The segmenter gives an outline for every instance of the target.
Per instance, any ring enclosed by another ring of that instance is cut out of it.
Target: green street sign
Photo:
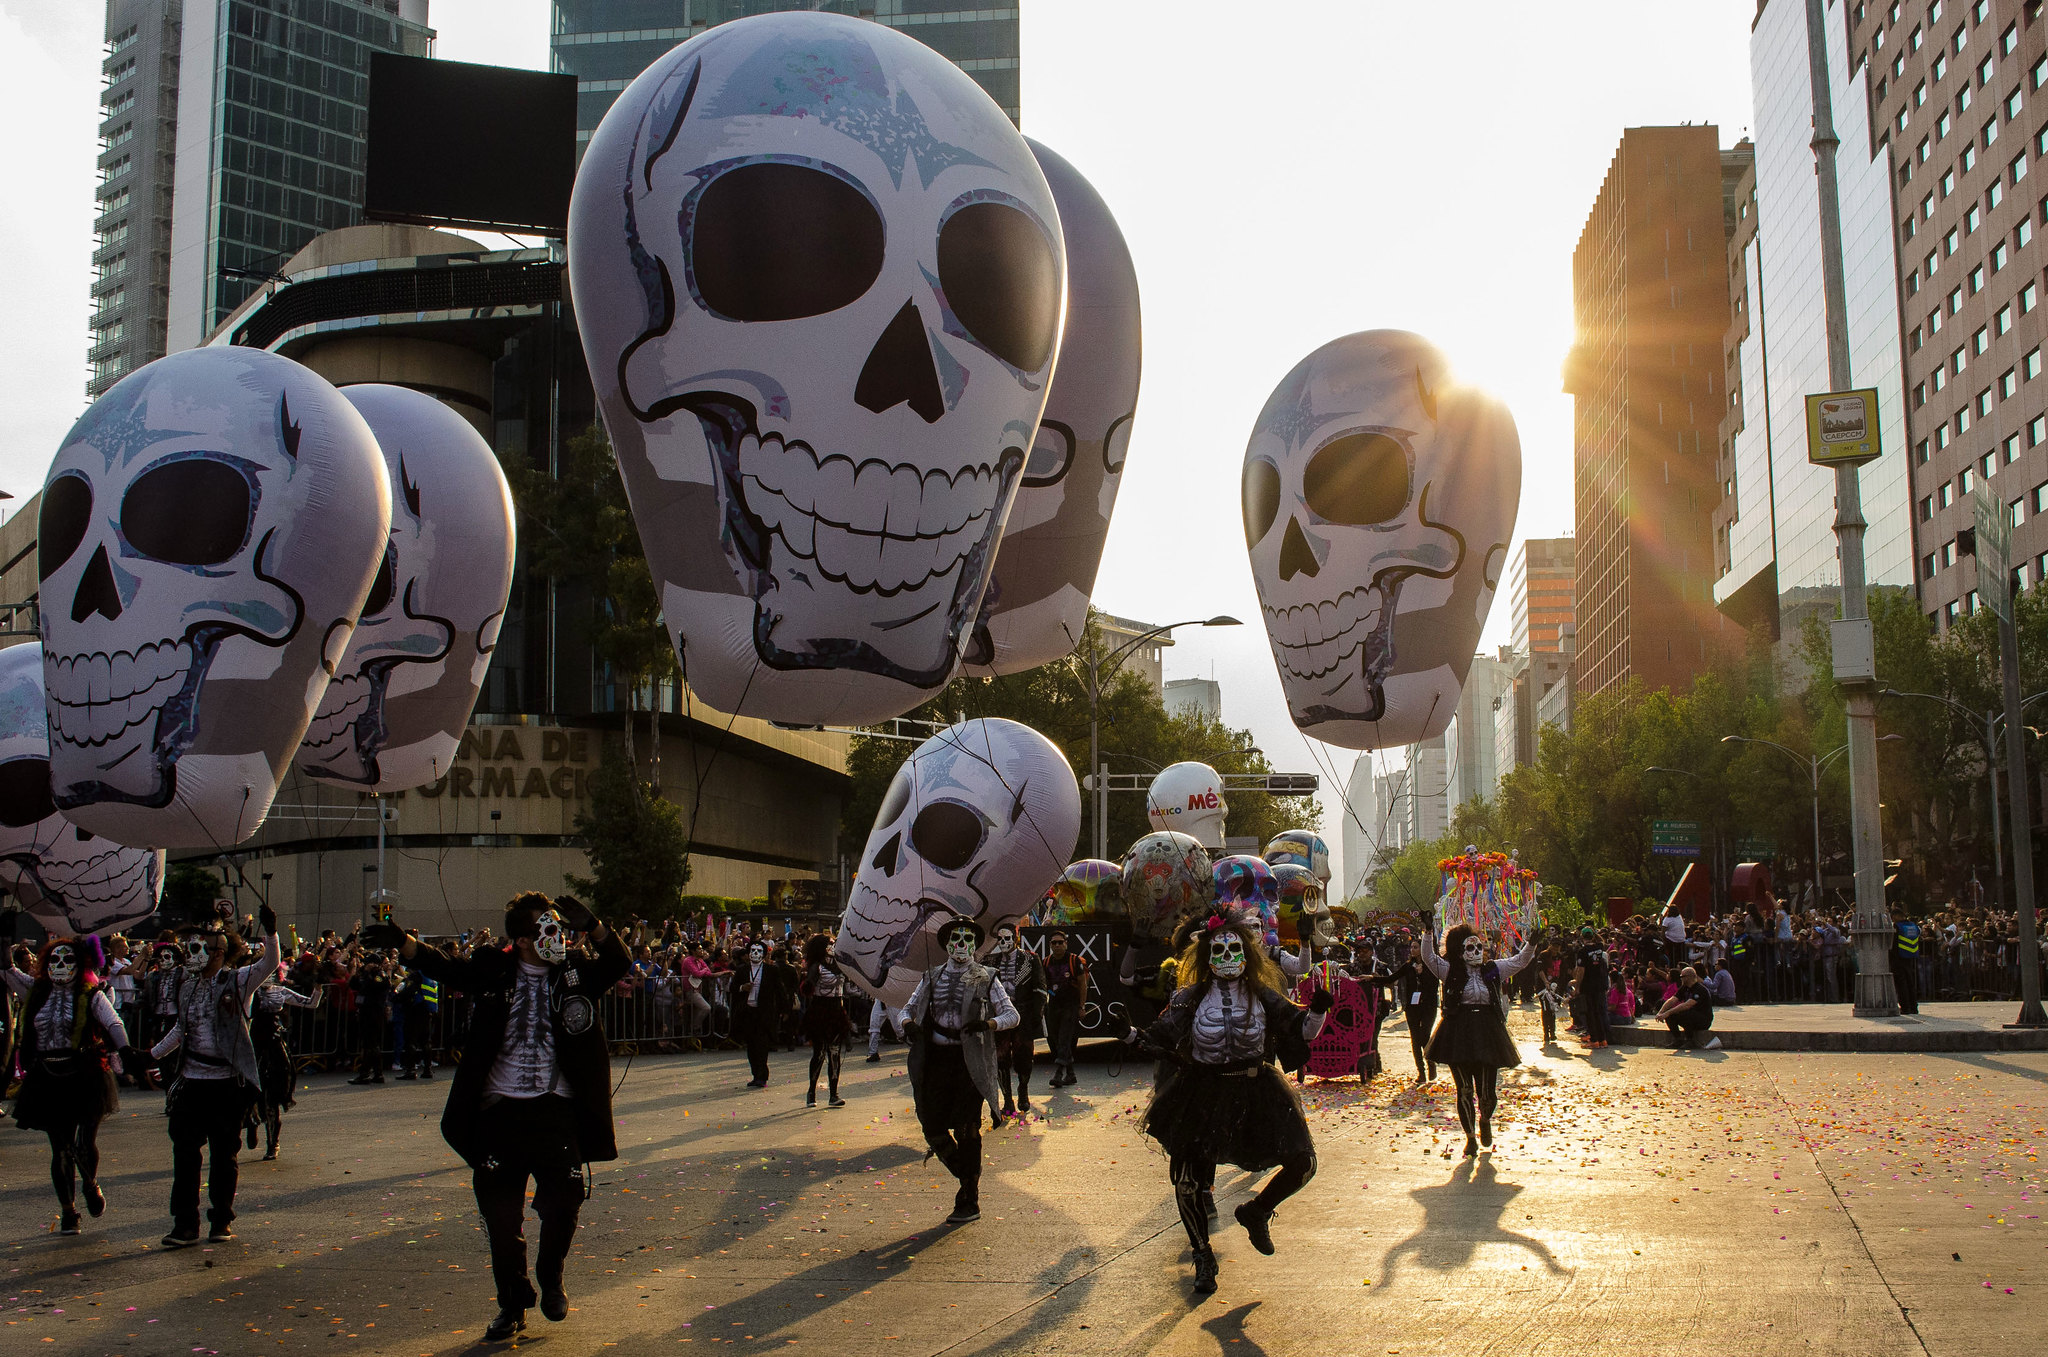
[[[1767,839],[1756,837],[1746,837],[1739,840],[1736,845],[1736,860],[1742,862],[1770,862],[1777,857],[1775,844]]]
[[[1699,856],[1701,844],[1701,822],[1684,820],[1653,820],[1652,825],[1652,853],[1662,855]]]

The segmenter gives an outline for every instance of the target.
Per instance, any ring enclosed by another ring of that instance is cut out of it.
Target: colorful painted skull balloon
[[[509,488],[492,450],[466,419],[432,396],[402,387],[363,383],[343,390],[377,437],[394,492],[389,540],[360,620],[297,756],[298,766],[310,777],[380,793],[430,784],[447,773],[468,722],[504,617],[513,566],[514,524]]]
[[[154,914],[161,894],[165,854],[160,850],[127,847],[99,837],[65,819],[56,809],[51,794],[42,648],[34,643],[0,649],[0,881],[51,937],[111,933]]]
[[[1443,355],[1418,335],[1376,330],[1331,341],[1302,360],[1277,386],[1257,420],[1246,453],[1242,488],[1245,533],[1268,634],[1293,720],[1316,739],[1359,749],[1400,747],[1442,733],[1453,714],[1506,557],[1520,491],[1520,450],[1512,416],[1492,397],[1452,382]]]
[[[1278,932],[1281,941],[1292,944],[1305,937],[1318,938],[1320,928],[1327,917],[1326,893],[1324,885],[1310,868],[1285,862],[1271,868],[1278,890],[1277,908]]]
[[[52,784],[57,808],[86,829],[130,846],[227,848],[256,832],[348,642],[383,554],[390,527],[390,486],[376,442],[362,416],[325,379],[289,360],[255,348],[219,346],[177,352],[130,373],[93,404],[66,437],[43,488],[38,544]]]
[[[1325,887],[1331,881],[1328,844],[1317,834],[1307,829],[1291,829],[1283,831],[1267,844],[1263,856],[1269,866],[1292,865],[1308,868]]]
[[[717,709],[794,722],[864,722],[896,715],[934,693],[954,672],[976,616],[1054,370],[1065,281],[1064,249],[1051,189],[1019,132],[967,75],[918,41],[884,26],[830,13],[772,13],[720,24],[656,60],[611,106],[581,162],[571,211],[570,264],[578,324],[637,523],[691,686]]]
[[[886,792],[864,849],[835,945],[835,954],[857,985],[895,1007],[905,1003],[923,970],[940,959],[942,943],[934,934],[958,915],[987,930],[1022,917],[1060,876],[1078,840],[1081,810],[1078,783],[1058,746],[1028,726],[1000,718],[976,718],[948,727],[920,745],[899,769]]]
[[[965,662],[969,674],[1008,674],[1052,662],[1074,651],[1086,627],[1087,611],[1125,461],[1139,388],[1141,331],[1138,283],[1128,248],[1112,214],[1095,190],[1066,160],[1036,141],[1029,141],[1057,203],[1068,263],[1066,310],[1059,362],[1017,497],[1002,535],[1000,551]]]
[[[1134,934],[1141,938],[1162,939],[1170,937],[1178,920],[1187,915],[1207,911],[1214,903],[1215,883],[1210,853],[1198,840],[1184,833],[1161,831],[1141,837],[1132,846],[1122,865],[1122,895]]]
[[[1053,888],[1042,922],[1049,924],[1073,924],[1109,921],[1123,916],[1121,895],[1122,869],[1120,864],[1098,859],[1085,859],[1069,865]]]

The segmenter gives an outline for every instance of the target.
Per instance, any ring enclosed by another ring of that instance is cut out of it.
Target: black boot
[[[483,1334],[484,1342],[508,1342],[525,1329],[524,1311],[502,1308]]]
[[[94,1178],[84,1178],[81,1185],[87,1213],[96,1219],[102,1216],[106,1207],[106,1197]]]
[[[1212,1249],[1205,1248],[1194,1251],[1195,1280],[1193,1286],[1194,1293],[1198,1295],[1206,1295],[1214,1293],[1217,1288],[1218,1263]]]
[[[1247,1202],[1236,1207],[1234,1217],[1245,1230],[1252,1245],[1262,1254],[1270,1256],[1275,1252],[1269,1229],[1271,1213],[1258,1210],[1254,1203]]]
[[[82,1229],[78,1214],[70,1205],[65,1204],[61,1207],[59,1234],[64,1235],[79,1235]]]

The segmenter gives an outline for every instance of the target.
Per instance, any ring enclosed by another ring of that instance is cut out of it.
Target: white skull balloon
[[[447,773],[470,717],[503,620],[513,566],[514,524],[509,488],[490,448],[467,420],[432,396],[397,386],[364,383],[342,390],[377,437],[394,492],[389,541],[360,620],[298,753],[297,765],[311,777],[380,792],[400,791],[433,782]]]
[[[1047,664],[1073,652],[1086,627],[1087,611],[1123,470],[1139,390],[1141,329],[1138,281],[1128,248],[1113,216],[1096,191],[1066,160],[1036,141],[1029,141],[1056,200],[1068,261],[1067,304],[1058,365],[1017,497],[1002,535],[995,568],[964,662],[969,674],[1004,674]]]
[[[1418,335],[1376,330],[1337,339],[1310,354],[1281,381],[1260,414],[1247,449],[1243,480],[1244,526],[1263,613],[1291,716],[1304,732],[1328,742],[1361,749],[1403,746],[1443,732],[1455,709],[1504,562],[1518,506],[1521,456],[1512,417],[1491,397],[1451,382],[1443,355]]]
[[[49,934],[79,936],[111,933],[155,913],[161,893],[165,854],[160,850],[130,848],[99,837],[66,820],[56,809],[51,795],[41,646],[28,644],[0,650],[0,881]]]
[[[362,416],[323,378],[287,359],[256,349],[225,346],[186,350],[148,364],[115,384],[73,427],[53,463],[43,491],[39,532],[42,621],[55,802],[74,823],[131,847],[226,847],[256,832],[353,630],[390,531],[390,492],[382,457]]]
[[[1062,874],[1079,836],[1079,788],[1064,756],[1050,740],[1025,725],[1000,718],[976,718],[948,727],[920,745],[898,771],[886,792],[863,852],[836,944],[836,955],[861,988],[897,1007],[906,1002],[922,970],[937,961],[942,943],[932,935],[956,915],[973,920],[986,930],[1021,918]]]
[[[830,13],[772,13],[718,25],[657,60],[612,104],[577,173],[568,240],[578,323],[631,504],[689,684],[715,708],[789,722],[870,721],[898,714],[935,692],[957,668],[1042,408],[1057,349],[1065,268],[1058,216],[1043,174],[1003,112],[957,67],[893,29]]]
[[[1207,849],[1223,848],[1228,807],[1221,777],[1208,765],[1190,761],[1171,764],[1156,775],[1147,793],[1148,819],[1156,830],[1179,832],[1193,837]]]

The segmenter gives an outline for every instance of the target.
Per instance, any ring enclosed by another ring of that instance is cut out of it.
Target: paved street
[[[859,1354],[1628,1352],[2033,1354],[2041,1351],[2048,1272],[2042,1156],[2048,1136],[2048,1054],[1820,1055],[1523,1049],[1528,1061],[1503,1087],[1500,1148],[1474,1165],[1460,1161],[1448,1082],[1416,1091],[1398,1026],[1383,1040],[1391,1078],[1310,1089],[1321,1174],[1276,1220],[1277,1257],[1258,1257],[1235,1228],[1220,1235],[1221,1290],[1197,1305],[1161,1161],[1131,1124],[1148,1080],[1096,1064],[1037,1121],[990,1136],[982,1222],[949,1230],[950,1178],[920,1161],[898,1047],[882,1065],[849,1064],[848,1109],[804,1111],[801,1056],[780,1056],[770,1089],[749,1093],[740,1055],[616,1061],[623,1159],[600,1169],[568,1277],[574,1311],[560,1326],[534,1315],[527,1345],[554,1354],[684,1350],[692,1343]],[[56,1237],[41,1137],[10,1130],[0,1140],[0,1219],[6,1220],[5,1351],[18,1353],[470,1352],[492,1312],[490,1281],[466,1177],[435,1129],[447,1082],[352,1088],[323,1076],[300,1096],[280,1163],[246,1162],[237,1242],[166,1255],[167,1144],[154,1098],[132,1097],[104,1136],[110,1212],[78,1239]],[[1224,1219],[1250,1180],[1225,1175]]]

